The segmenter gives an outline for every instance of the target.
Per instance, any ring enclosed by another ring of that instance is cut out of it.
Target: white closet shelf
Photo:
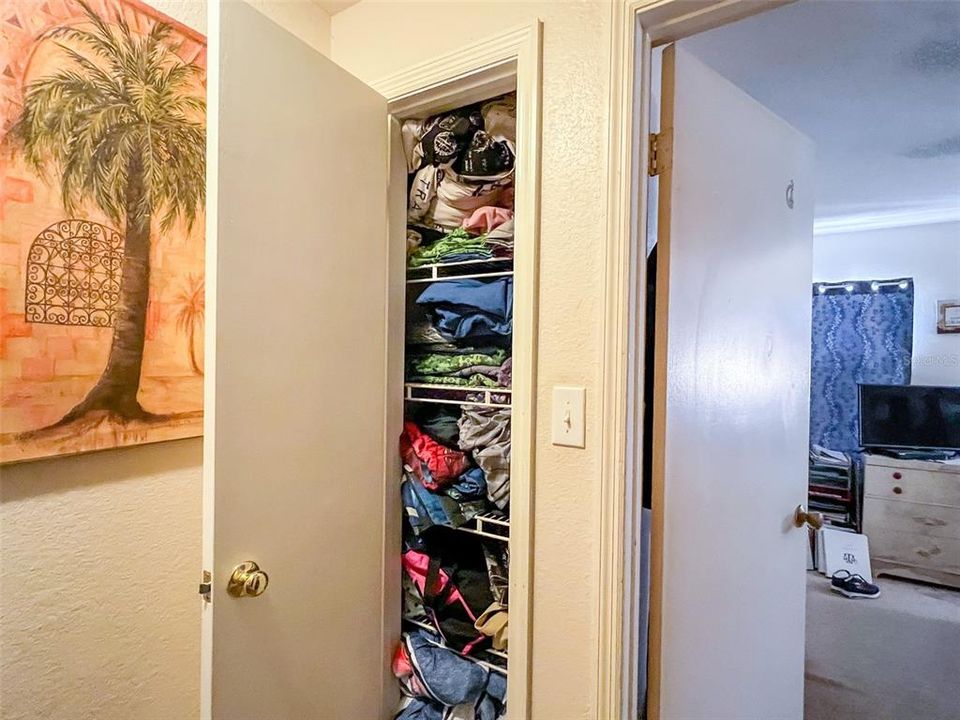
[[[476,516],[467,523],[456,528],[461,531],[504,542],[509,542],[509,533],[510,525],[508,516],[499,510],[483,512]]]
[[[408,267],[407,274],[407,284],[428,283],[445,280],[466,279],[477,279],[507,276],[513,275],[513,258],[492,258],[484,260],[473,260]]]
[[[404,383],[404,399],[409,402],[418,402],[489,407],[507,408],[511,406],[512,389],[496,387],[492,388],[484,388],[453,386],[425,383]]]
[[[402,619],[406,622],[410,624],[425,630],[437,636],[437,629],[430,623],[429,618],[425,615],[418,616],[404,615]],[[488,662],[469,656],[462,656],[485,667],[490,670],[503,674],[507,674],[507,669],[496,664]],[[506,653],[489,649],[484,649],[483,652],[503,660],[508,661],[508,657]]]

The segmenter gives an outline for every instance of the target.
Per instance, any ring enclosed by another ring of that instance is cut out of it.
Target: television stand
[[[954,457],[957,453],[951,450],[900,449],[886,448],[868,448],[866,451],[874,455],[881,455],[904,460],[934,461],[941,460],[948,460]]]

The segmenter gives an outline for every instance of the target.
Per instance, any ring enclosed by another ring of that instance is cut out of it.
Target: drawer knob
[[[892,490],[894,494],[902,494],[903,490],[900,486],[894,486]]]
[[[892,476],[893,476],[894,479],[898,480],[902,479],[902,473],[898,472],[894,472]]]

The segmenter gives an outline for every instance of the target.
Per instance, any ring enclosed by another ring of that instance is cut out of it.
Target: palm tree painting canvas
[[[205,38],[135,0],[0,0],[0,115],[2,142],[0,201],[0,463],[200,435],[202,431],[204,294],[205,118]]]

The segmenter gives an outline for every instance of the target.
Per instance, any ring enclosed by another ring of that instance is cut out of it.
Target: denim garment
[[[458,501],[482,498],[486,496],[487,486],[484,474],[482,469],[478,467],[473,467],[461,475],[453,485],[447,488],[445,492],[452,498]]]
[[[405,701],[402,708],[395,716],[394,720],[444,720],[445,707],[439,703],[433,702],[423,698],[412,698]]]
[[[401,495],[408,522],[415,535],[419,536],[431,527],[438,525],[456,528],[464,524],[481,512],[487,509],[486,500],[482,497],[478,499],[466,499],[459,501],[449,496],[432,492],[421,485],[419,481],[408,478],[401,483]]]
[[[452,280],[435,282],[429,285],[417,299],[417,304],[426,308],[433,323],[443,336],[455,340],[470,338],[511,335],[512,329],[512,278],[499,278],[491,281],[468,280]]]
[[[466,704],[474,704],[478,711],[478,718],[495,720],[498,709],[504,704],[506,693],[506,678],[462,656],[458,653],[441,645],[426,632],[417,631],[407,635],[404,641],[416,673],[433,698],[444,705],[451,707]]]

